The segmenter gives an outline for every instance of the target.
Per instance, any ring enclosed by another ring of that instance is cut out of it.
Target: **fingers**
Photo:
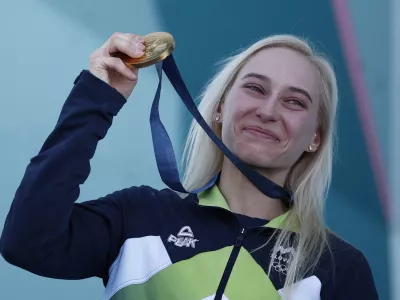
[[[133,66],[126,65],[118,54],[123,54],[129,57],[136,58],[143,57],[145,48],[143,38],[135,34],[115,33],[99,48],[92,53],[90,57],[90,71],[99,78],[110,84],[120,80],[114,72],[131,81],[136,83],[138,78],[138,70]]]
[[[106,51],[108,55],[113,55],[114,53],[121,52],[133,58],[138,58],[144,55],[145,46],[143,38],[137,35],[133,34],[118,33],[114,33],[106,43],[101,47]]]
[[[120,58],[114,57],[103,57],[99,58],[96,59],[100,60],[97,62],[99,67],[104,69],[105,70],[113,70],[117,72],[121,75],[132,81],[137,81],[137,70],[133,68],[132,69],[127,66]]]

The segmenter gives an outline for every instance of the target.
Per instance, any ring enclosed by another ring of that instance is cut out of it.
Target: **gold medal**
[[[166,32],[155,32],[147,35],[143,36],[145,48],[145,53],[142,57],[138,58],[133,58],[121,53],[116,54],[116,56],[122,59],[124,63],[129,65],[133,65],[137,68],[143,68],[154,64],[158,62],[163,60],[171,54],[175,47],[175,43],[174,39],[172,35]]]

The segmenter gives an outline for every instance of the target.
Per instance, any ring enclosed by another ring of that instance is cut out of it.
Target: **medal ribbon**
[[[159,172],[162,180],[167,186],[173,190],[184,193],[188,193],[182,185],[177,167],[176,158],[170,138],[159,116],[159,104],[162,81],[162,72],[164,71],[174,88],[187,108],[199,124],[211,139],[231,162],[237,167],[239,171],[259,189],[264,194],[269,197],[277,199],[281,199],[291,203],[293,200],[292,194],[287,190],[268,179],[252,169],[231,152],[216,135],[208,125],[201,115],[184,82],[173,57],[171,54],[164,60],[156,64],[156,68],[159,78],[159,82],[155,96],[152,105],[150,115],[150,121],[154,151]],[[218,176],[216,175],[203,187],[195,191],[189,192],[192,193],[197,193],[209,188],[215,183]]]

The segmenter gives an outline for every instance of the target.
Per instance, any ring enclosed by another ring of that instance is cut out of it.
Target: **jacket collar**
[[[221,192],[215,183],[213,186],[208,189],[203,191],[198,194],[199,205],[204,206],[218,207],[231,211],[226,201]],[[263,226],[270,228],[283,229],[284,222],[289,213],[289,210],[283,214],[273,219]],[[298,232],[300,227],[297,221],[296,224],[290,228],[291,231]]]

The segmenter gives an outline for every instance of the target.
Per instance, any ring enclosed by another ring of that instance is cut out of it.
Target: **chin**
[[[263,147],[265,149],[260,149],[260,147],[250,147],[248,144],[244,147],[237,147],[235,153],[238,157],[241,160],[247,164],[259,168],[270,168],[275,166],[274,162],[276,162],[278,157],[275,155],[273,155],[267,150]]]

